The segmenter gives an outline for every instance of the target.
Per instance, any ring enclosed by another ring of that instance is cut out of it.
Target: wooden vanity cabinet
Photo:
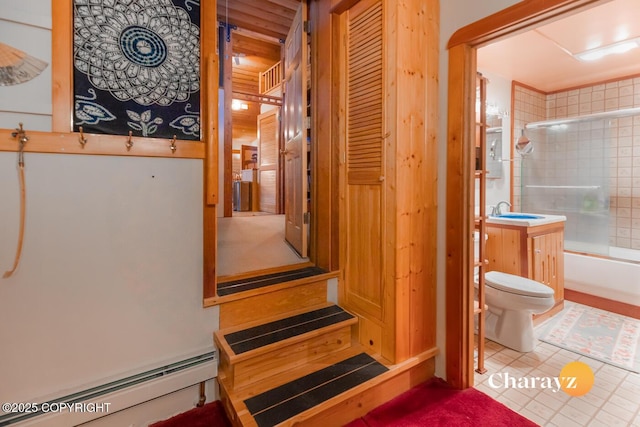
[[[487,271],[500,271],[525,277],[547,285],[554,290],[555,306],[544,314],[534,316],[534,321],[538,322],[551,316],[562,310],[564,306],[564,222],[558,222],[536,226],[518,226],[492,223],[488,222],[486,228],[488,238],[486,242]]]

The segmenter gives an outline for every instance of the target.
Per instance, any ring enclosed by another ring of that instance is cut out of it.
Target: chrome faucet
[[[491,216],[498,216],[502,214],[501,210],[501,206],[504,204],[509,205],[507,206],[511,207],[511,204],[507,201],[501,201],[493,207],[492,210]]]

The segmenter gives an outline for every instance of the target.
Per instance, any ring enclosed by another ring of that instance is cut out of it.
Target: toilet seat
[[[532,297],[547,298],[554,296],[554,291],[550,287],[535,281],[523,277],[496,271],[492,271],[485,274],[485,285],[493,288],[497,290],[514,294]]]

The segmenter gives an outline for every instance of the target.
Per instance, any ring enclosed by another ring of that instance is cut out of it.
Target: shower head
[[[533,143],[525,134],[525,130],[523,127],[521,135],[517,140],[515,146],[517,152],[523,157],[528,154],[532,153],[534,148]]]

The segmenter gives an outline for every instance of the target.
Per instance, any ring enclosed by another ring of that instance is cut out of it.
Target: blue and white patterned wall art
[[[200,0],[74,0],[74,130],[83,125],[84,132],[123,135],[132,131],[134,136],[172,138],[176,134],[178,139],[200,140]]]

